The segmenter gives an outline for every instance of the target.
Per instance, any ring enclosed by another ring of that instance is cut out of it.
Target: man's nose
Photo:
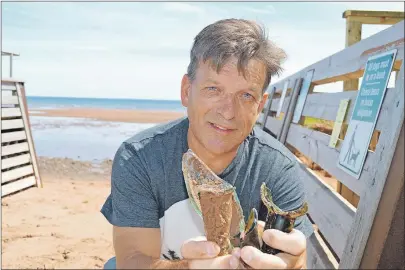
[[[220,104],[217,110],[218,113],[222,115],[225,120],[230,120],[234,118],[235,117],[236,109],[236,103],[234,97],[230,95],[226,95],[220,102]]]

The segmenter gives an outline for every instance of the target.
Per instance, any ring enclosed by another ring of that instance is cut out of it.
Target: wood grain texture
[[[21,116],[21,113],[20,108],[2,108],[1,111],[1,115],[2,119],[12,117],[17,117]]]
[[[307,240],[307,269],[338,269],[338,264],[336,260],[326,246],[318,232],[315,231]]]
[[[25,131],[16,131],[14,132],[6,132],[8,133],[3,132],[1,135],[2,141],[2,143],[18,141],[26,139],[26,136]]]
[[[2,120],[1,123],[2,123],[1,130],[6,130],[15,129],[24,128],[24,124],[22,119],[17,119],[13,120]]]
[[[273,133],[277,137],[279,136],[282,126],[282,120],[279,120],[274,117],[268,116],[267,118],[265,127]]]
[[[17,89],[17,93],[22,114],[22,118],[24,122],[25,130],[27,138],[28,145],[31,157],[31,160],[36,180],[36,184],[38,187],[42,187],[42,183],[38,167],[37,158],[36,152],[33,139],[32,137],[30,120],[29,119],[28,108],[26,100],[25,89],[23,84],[21,83],[17,83],[16,85]]]
[[[293,90],[293,92],[289,101],[289,104],[286,115],[285,115],[282,127],[279,138],[279,141],[284,144],[285,144],[286,138],[292,121],[300,91],[302,86],[303,80],[303,78],[301,78],[297,80]]]
[[[306,128],[302,126],[292,123],[286,140],[287,143],[293,146],[302,153],[320,166],[357,194],[361,194],[363,187],[362,182],[357,180],[357,179],[346,173],[337,167],[337,162],[340,152],[341,145],[339,145],[335,148],[330,148],[329,145],[330,136],[324,133]],[[368,153],[372,156],[374,153]]]
[[[1,170],[6,169],[12,167],[13,167],[27,163],[31,162],[30,161],[30,156],[29,154],[25,154],[23,155],[22,155],[14,157],[2,159]]]
[[[372,228],[367,243],[361,263],[360,268],[363,269],[376,269],[379,264],[381,254],[384,249],[389,250],[392,255],[396,253],[399,247],[393,243],[387,242],[390,239],[387,239],[390,230],[396,230],[391,228],[397,224],[391,224],[394,218],[395,210],[398,206],[398,203],[403,192],[404,184],[404,126],[402,128],[390,169],[378,207]],[[395,243],[395,238],[390,241]],[[403,225],[399,228],[403,229]],[[403,231],[402,230],[402,238],[403,236]]]
[[[25,165],[27,166],[17,168],[4,172],[2,172],[1,177],[1,182],[4,183],[14,180],[21,177],[29,175],[33,173],[33,169],[32,165]]]
[[[344,201],[343,197],[342,197],[319,179],[317,175],[313,171],[309,169],[298,159],[297,159],[306,173],[308,177],[305,178],[305,191],[311,217],[335,252],[339,258],[342,254],[345,246],[347,236],[353,223],[355,212],[354,207]]]
[[[389,109],[389,115],[391,115],[384,124],[381,129],[380,139],[375,151],[376,156],[373,160],[373,164],[367,168],[368,172],[361,175],[359,180],[365,184],[364,192],[362,192],[355,219],[356,226],[353,226],[348,236],[346,246],[340,264],[340,268],[345,269],[351,269],[359,267],[363,254],[372,226],[385,183],[389,172],[392,159],[397,146],[398,139],[404,119],[404,63],[402,63],[400,75],[397,80],[394,97],[396,98]]]
[[[2,99],[1,104],[4,105],[14,105],[18,104],[18,100],[17,96],[2,96]]]
[[[17,181],[6,184],[2,186],[1,196],[3,197],[10,194],[21,190],[35,185],[35,178],[32,176],[25,178]]]
[[[23,143],[14,144],[5,146],[2,146],[2,151],[1,156],[3,156],[20,153],[23,152],[29,151],[28,143],[27,142],[23,142]]]

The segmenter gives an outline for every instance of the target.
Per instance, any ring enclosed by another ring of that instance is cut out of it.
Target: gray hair
[[[260,27],[256,22],[240,19],[224,19],[216,22],[205,27],[195,38],[190,54],[190,62],[187,71],[190,80],[194,80],[196,75],[196,71],[201,60],[205,63],[207,60],[211,60],[212,66],[219,73],[221,69],[232,56],[238,59],[237,67],[239,72],[245,77],[247,64],[252,59],[258,60],[265,64],[267,76],[263,88],[263,93],[267,88],[273,75],[278,75],[282,72],[281,63],[286,57],[286,53],[272,42],[268,39],[264,27]]]

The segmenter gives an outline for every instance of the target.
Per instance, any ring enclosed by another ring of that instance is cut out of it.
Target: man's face
[[[246,79],[237,69],[236,59],[233,59],[222,68],[219,74],[210,66],[210,62],[203,63],[201,62],[197,70],[195,80],[191,82],[186,74],[182,81],[182,104],[187,107],[191,135],[202,146],[211,153],[216,154],[222,154],[236,150],[241,143],[250,133],[256,121],[258,115],[261,111],[267,99],[267,94],[262,93],[263,86],[266,78],[265,66],[261,62],[254,60],[250,60],[246,73]]]

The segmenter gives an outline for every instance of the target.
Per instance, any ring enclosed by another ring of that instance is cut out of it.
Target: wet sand
[[[106,160],[96,165],[89,162],[80,162],[69,159],[51,158],[38,158],[43,188],[33,187],[2,199],[2,268],[17,269],[61,269],[93,269],[102,268],[104,263],[113,255],[112,236],[112,228],[99,211],[110,190],[109,176],[111,169],[111,160]]]
[[[160,123],[165,122],[176,119],[182,117],[186,115],[186,113],[173,111],[141,110],[110,109],[88,108],[71,108],[67,109],[33,109],[30,113],[31,116],[63,117],[88,118],[96,120],[107,121],[121,122],[142,123]]]

